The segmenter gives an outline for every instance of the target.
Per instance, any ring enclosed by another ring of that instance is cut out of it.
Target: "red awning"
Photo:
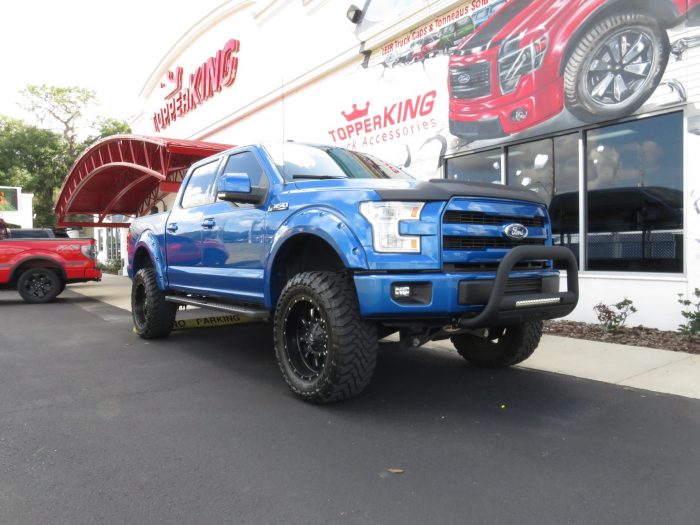
[[[65,180],[55,207],[58,226],[94,226],[127,227],[129,223],[119,222],[104,223],[105,218],[116,215],[140,216],[148,213],[164,193],[175,191],[182,174],[196,161],[233,147],[229,145],[199,141],[130,135],[114,135],[98,141],[89,148],[75,161]],[[68,215],[97,215],[98,222],[71,221]]]

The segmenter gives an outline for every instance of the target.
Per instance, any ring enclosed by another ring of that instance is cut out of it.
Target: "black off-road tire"
[[[40,304],[54,301],[55,299],[62,290],[62,279],[52,269],[46,268],[29,268],[22,273],[17,282],[17,290],[25,302],[35,304]]]
[[[177,305],[166,301],[164,292],[158,287],[156,274],[154,268],[142,268],[135,275],[132,284],[131,301],[132,315],[135,332],[143,339],[152,339],[165,337],[169,335],[173,328],[177,310]]]
[[[543,325],[542,321],[529,321],[522,324],[505,327],[496,341],[469,334],[459,334],[451,337],[451,340],[459,354],[471,364],[478,367],[489,368],[507,368],[523,361],[530,357],[538,345],[542,334]]]
[[[670,54],[670,44],[666,30],[653,18],[643,13],[626,12],[610,15],[593,26],[585,32],[569,57],[564,70],[564,87],[565,105],[572,114],[583,122],[594,122],[619,118],[632,114],[644,104],[658,86],[665,71]],[[623,30],[639,31],[648,37],[654,53],[652,64],[643,81],[639,83],[628,98],[618,103],[605,103],[595,100],[587,86],[587,75],[598,53],[613,36]]]
[[[352,398],[362,392],[369,383],[375,368],[378,350],[377,330],[375,325],[361,318],[355,290],[351,280],[341,274],[330,272],[306,272],[292,277],[283,289],[275,311],[273,328],[276,357],[283,376],[292,392],[304,400],[315,403],[328,403]],[[304,336],[303,319],[305,311],[315,327],[316,338],[311,343]]]

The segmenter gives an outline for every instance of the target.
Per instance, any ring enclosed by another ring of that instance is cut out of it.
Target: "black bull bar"
[[[483,310],[474,316],[461,318],[458,325],[462,328],[482,328],[517,324],[530,320],[559,318],[570,314],[577,305],[579,293],[578,286],[578,266],[573,252],[567,248],[559,246],[519,246],[510,250],[499,264],[491,294]],[[523,260],[550,260],[564,263],[567,273],[567,292],[505,295],[506,285],[513,267]]]

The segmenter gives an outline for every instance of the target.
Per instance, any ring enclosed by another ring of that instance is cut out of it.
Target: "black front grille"
[[[517,279],[508,279],[505,289],[505,295],[515,295],[538,294],[542,292],[542,278],[519,278]]]
[[[500,263],[500,260],[499,261],[476,263],[445,263],[444,266],[445,271],[450,272],[472,272],[495,271],[497,270]],[[522,261],[517,263],[513,267],[514,272],[515,271],[542,270],[547,268],[547,263],[544,261]]]
[[[451,224],[467,224],[490,225],[500,225],[515,222],[527,227],[544,227],[544,217],[525,217],[505,215],[496,215],[478,212],[447,211],[444,215],[443,222]]]
[[[491,248],[512,248],[524,245],[545,245],[545,239],[541,238],[527,238],[515,241],[497,237],[473,237],[451,236],[443,236],[443,248],[449,250],[481,250]]]
[[[466,66],[455,68],[450,71],[450,80],[451,94],[452,98],[471,99],[487,96],[491,94],[491,70],[489,62],[482,62]]]

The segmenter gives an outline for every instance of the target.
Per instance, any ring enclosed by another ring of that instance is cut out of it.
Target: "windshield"
[[[370,155],[337,147],[325,146],[314,146],[292,143],[264,144],[285,180],[291,180],[364,178],[395,179],[413,179],[410,175],[400,169]]]

